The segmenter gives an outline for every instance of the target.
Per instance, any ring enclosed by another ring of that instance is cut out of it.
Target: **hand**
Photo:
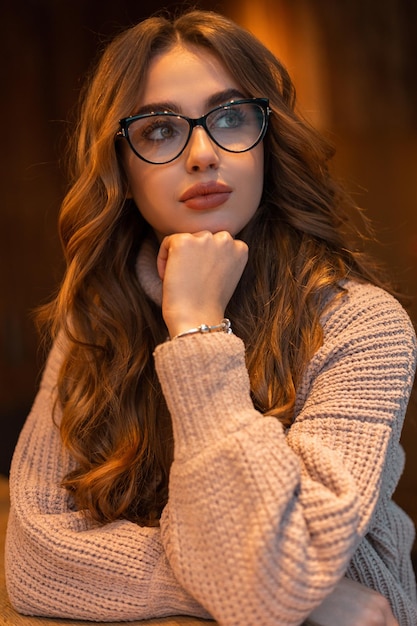
[[[225,309],[240,279],[247,261],[248,251],[247,245],[239,240],[234,240],[230,234],[224,231],[215,233],[202,231],[193,234],[181,233],[165,237],[161,244],[157,260],[158,273],[163,282],[163,291],[162,312],[171,337],[200,324],[217,325],[223,319]]]
[[[338,584],[334,590],[310,615],[308,619],[304,622],[305,626],[400,626],[392,613],[388,600],[379,593],[344,577]]]

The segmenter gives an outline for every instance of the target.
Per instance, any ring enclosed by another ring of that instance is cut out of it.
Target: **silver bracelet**
[[[215,332],[224,332],[227,334],[232,334],[231,321],[225,317],[220,324],[212,326],[206,325],[208,324],[203,324],[195,328],[190,329],[182,332],[172,338],[172,340],[180,338],[189,335],[197,334],[201,333],[203,334]]]

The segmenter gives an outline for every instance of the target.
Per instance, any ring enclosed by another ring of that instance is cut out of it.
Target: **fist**
[[[224,316],[225,309],[239,282],[248,259],[248,247],[244,242],[234,239],[228,232],[222,231],[214,234],[208,231],[193,233],[180,233],[168,236],[162,241],[157,260],[158,273],[163,282],[162,313],[171,337],[201,324],[217,325]]]

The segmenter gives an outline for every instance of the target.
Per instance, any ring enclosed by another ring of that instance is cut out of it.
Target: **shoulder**
[[[352,281],[345,281],[341,286],[341,292],[331,299],[330,304],[326,307],[321,319],[324,333],[324,339],[328,341],[341,336],[355,338],[368,336],[369,340],[384,337],[410,344],[415,352],[416,342],[415,330],[407,313],[398,300],[384,290],[374,285]]]
[[[352,406],[354,415],[361,416],[372,407],[371,413],[375,416],[380,408],[384,419],[392,420],[393,415],[404,415],[415,372],[417,355],[415,331],[408,315],[400,303],[386,291],[373,285],[347,280],[341,285],[341,289],[330,299],[322,314],[323,342],[308,364],[298,387],[296,412],[301,411],[306,405],[323,405],[329,402],[339,415],[346,415]]]
[[[351,380],[354,372],[356,377],[365,377],[377,384],[376,379],[403,380],[411,387],[417,360],[416,334],[408,314],[397,300],[384,290],[373,285],[351,281],[345,281],[340,290],[330,299],[322,315],[323,343],[307,365],[304,381],[308,380],[307,388],[320,373],[337,372],[346,381]]]
[[[45,363],[42,376],[40,387],[50,392],[52,392],[56,390],[57,381],[60,369],[68,349],[68,345],[64,338],[62,332],[54,341]]]

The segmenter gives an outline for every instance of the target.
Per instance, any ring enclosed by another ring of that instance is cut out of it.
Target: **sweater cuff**
[[[172,419],[175,443],[175,459],[179,460],[184,455],[188,457],[199,453],[201,449],[244,427],[258,417],[250,397],[250,384],[245,362],[245,351],[243,342],[237,336],[220,333],[213,333],[205,335],[197,334],[167,342],[158,346],[154,353],[156,369]]]

